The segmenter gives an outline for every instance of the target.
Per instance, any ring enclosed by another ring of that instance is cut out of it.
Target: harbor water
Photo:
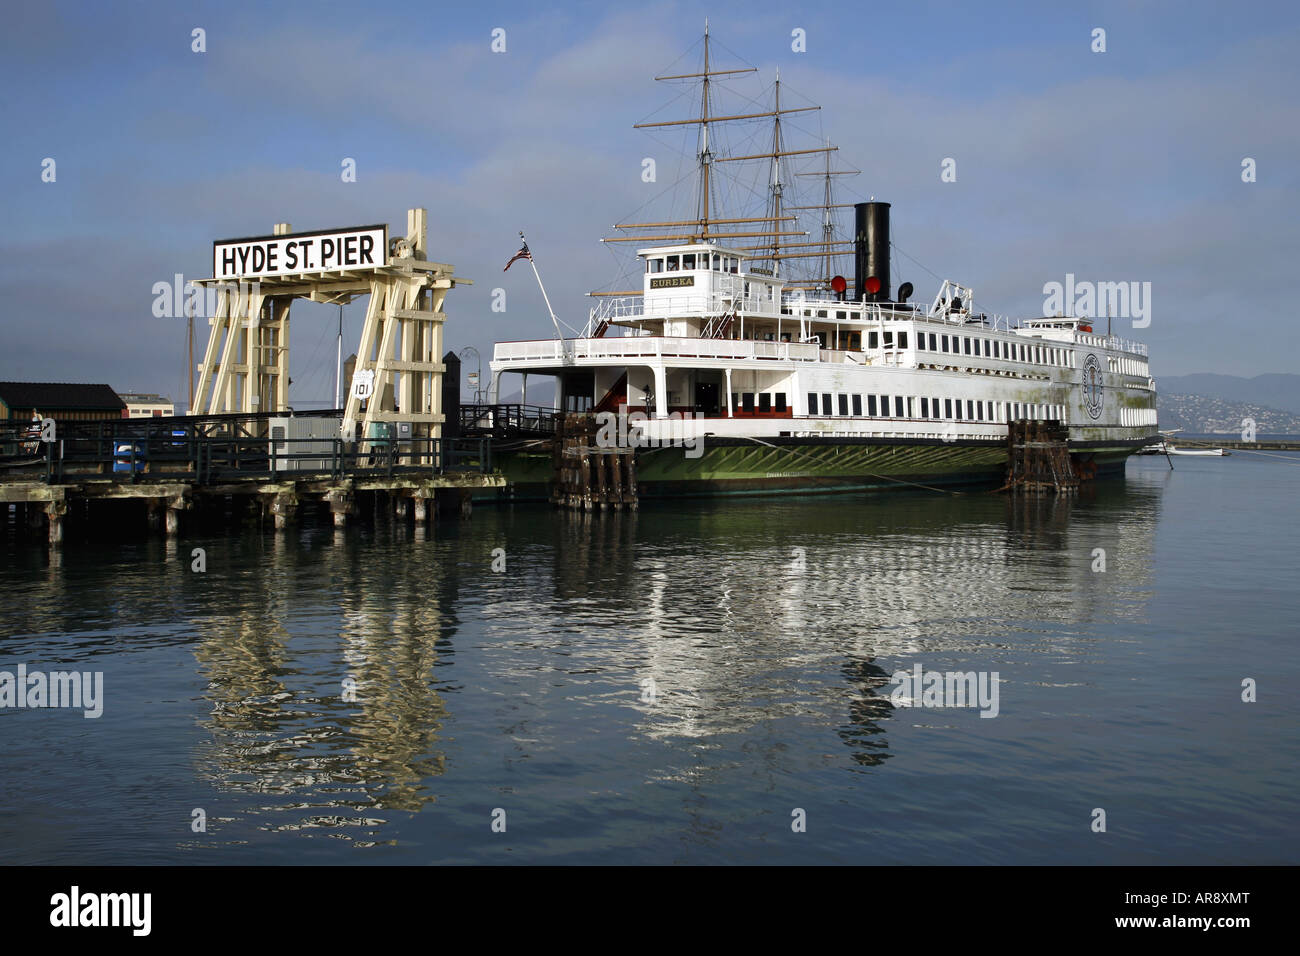
[[[225,533],[70,540],[53,552],[10,522],[3,542],[0,671],[102,673],[99,717],[74,708],[0,708],[0,861],[21,864],[468,863],[1215,864],[1300,863],[1300,723],[1296,509],[1300,461],[1240,454],[1224,459],[1131,459],[1125,478],[1101,481],[1068,498],[926,493],[643,502],[640,512],[577,514],[535,505],[489,508],[420,528],[385,513],[340,530],[308,517],[283,533],[246,526]],[[896,674],[972,671],[994,683],[996,706],[930,706],[900,693]]]

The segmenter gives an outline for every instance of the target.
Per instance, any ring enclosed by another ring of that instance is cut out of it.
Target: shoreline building
[[[107,384],[44,382],[9,382],[0,382],[0,421],[30,421],[34,415],[51,418],[57,421],[89,421],[127,418],[127,407],[122,398]]]
[[[175,413],[175,405],[168,397],[151,393],[122,392],[118,394],[127,407],[127,418],[156,417],[173,417]]]

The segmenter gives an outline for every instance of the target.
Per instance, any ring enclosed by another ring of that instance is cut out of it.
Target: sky
[[[626,288],[626,250],[600,244],[616,221],[680,218],[683,191],[670,188],[694,163],[685,133],[633,129],[633,123],[692,115],[686,89],[652,78],[696,68],[707,15],[717,68],[752,66],[760,72],[718,85],[735,104],[763,102],[779,69],[785,105],[820,104],[820,111],[788,116],[787,138],[836,144],[835,167],[861,172],[836,178],[837,201],[891,201],[896,274],[928,301],[944,277],[974,288],[979,309],[1029,318],[1043,312],[1047,282],[1150,282],[1150,326],[1114,319],[1115,333],[1149,345],[1153,374],[1293,372],[1300,335],[1289,298],[1300,208],[1299,8],[1285,3],[605,3],[384,3],[7,3],[0,55],[4,139],[0,147],[0,379],[107,382],[117,389],[160,392],[185,403],[185,320],[153,315],[156,282],[210,276],[213,240],[268,233],[281,220],[302,231],[386,222],[401,233],[408,207],[429,209],[429,256],[474,281],[447,296],[446,348],[479,350],[485,371],[495,341],[552,337],[551,324],[530,269],[501,271],[525,232],[559,319],[581,329],[596,290]],[[331,404],[337,310],[300,301],[292,307],[291,400],[298,407]],[[356,350],[364,305],[347,308],[344,353]],[[719,148],[743,151],[769,133],[753,123]],[[644,159],[656,160],[656,181],[643,181]],[[355,182],[343,181],[343,160],[355,160]],[[1244,160],[1253,160],[1255,182],[1242,181]],[[204,30],[205,51],[193,51],[195,28]],[[495,289],[504,289],[505,311],[493,311]]]

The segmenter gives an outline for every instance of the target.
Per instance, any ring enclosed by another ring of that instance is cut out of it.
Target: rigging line
[[[899,247],[896,242],[890,242],[895,250],[926,272],[932,277],[940,282],[944,281],[942,277],[935,273],[918,260],[911,256]]]
[[[760,194],[759,190],[746,180],[767,179],[767,170],[749,169],[749,177],[745,176],[746,169],[738,168],[733,172],[729,171],[715,170],[714,175],[719,182],[727,184],[735,188],[743,188],[757,198]],[[679,153],[682,166],[692,157],[686,155],[686,150],[680,150],[673,146],[660,140],[656,140],[660,145]],[[692,176],[698,171],[693,163],[682,177]],[[741,140],[745,143],[757,143],[757,133]],[[718,151],[720,155],[726,155],[733,151],[725,148]],[[681,184],[681,179],[668,188],[671,189]],[[656,198],[660,198],[667,190],[663,190]],[[761,160],[754,160],[750,162],[757,164]],[[728,146],[729,142],[725,142],[721,145]]]
[[[692,177],[695,171],[693,167],[684,171],[682,169],[684,157],[680,157],[678,166],[679,174],[676,180],[670,183],[632,212],[624,219],[631,220],[649,206],[663,198],[666,194],[679,188],[688,178]],[[665,148],[673,149],[665,144]]]
[[[674,105],[694,92],[693,88],[688,87],[676,96],[672,98],[656,109],[642,118],[638,123],[643,123],[651,119],[652,117]]]
[[[757,69],[754,65],[736,53],[712,35],[710,35],[711,46],[721,49],[740,63],[744,68]],[[702,42],[702,37],[701,40],[696,42]]]
[[[898,246],[895,242],[891,240],[891,247],[899,253],[929,274],[933,278],[941,283],[945,281],[942,277],[935,273],[918,260],[908,254]],[[988,308],[993,309],[993,315],[1004,315],[1009,323],[1011,322],[1011,312],[998,312],[994,306],[988,306]]]
[[[315,386],[317,380],[324,369],[324,366],[318,367],[315,366],[315,361],[327,333],[335,330],[324,324],[322,329],[322,333],[318,341],[308,362],[308,369],[315,367],[315,374],[309,373],[310,377],[304,384],[304,391],[308,391],[305,386],[309,384]]]
[[[682,52],[679,56],[666,66],[660,69],[655,71],[655,76],[663,76],[672,75],[671,71],[677,68],[678,64],[685,60],[694,53],[698,54],[694,58],[692,62],[698,63],[703,60],[699,50],[704,41],[702,36]]]

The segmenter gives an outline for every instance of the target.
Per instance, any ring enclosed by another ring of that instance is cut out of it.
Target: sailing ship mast
[[[781,160],[787,157],[823,153],[829,169],[830,153],[839,149],[827,142],[826,146],[807,149],[785,150],[781,121],[782,114],[789,111],[782,110],[780,103],[780,74],[778,69],[774,84],[774,108],[772,150],[768,153],[745,157],[728,157],[721,161],[737,161],[760,158],[771,160],[772,168],[768,189],[768,215],[775,220],[786,218],[785,212],[809,207],[783,207],[786,184],[783,177]],[[773,233],[770,244],[740,248],[749,251],[769,251],[769,255],[757,261],[771,260],[772,265],[772,275],[780,275],[779,264],[786,256],[782,254],[781,234]],[[807,243],[785,243],[786,248],[801,247]]]
[[[774,219],[780,219],[784,187],[781,178],[781,157],[782,148],[780,102],[780,74],[778,68],[774,84],[774,109],[776,114],[773,119],[772,164],[772,172],[769,192],[768,209]],[[774,276],[779,274],[779,270],[780,236],[774,234],[771,245],[772,257],[771,264],[772,272]]]
[[[819,205],[787,207],[793,210],[804,211],[818,210],[820,214],[821,240],[799,244],[806,247],[821,247],[819,251],[782,254],[781,259],[804,258],[821,259],[820,267],[815,277],[802,284],[785,286],[790,289],[822,290],[830,288],[831,281],[836,272],[833,266],[833,258],[850,254],[853,248],[853,241],[835,239],[835,219],[832,210],[852,207],[854,203],[838,203],[834,201],[833,177],[840,175],[858,175],[860,171],[854,169],[838,170],[831,169],[830,144],[828,139],[824,171],[795,173],[800,176],[818,176],[823,178],[823,202]]]
[[[715,163],[748,161],[795,154],[780,150],[779,124],[772,152],[743,156],[716,156],[713,150],[712,129],[718,125],[755,119],[776,118],[787,114],[819,110],[818,106],[787,108],[776,107],[769,111],[729,115],[714,114],[712,83],[715,77],[758,72],[754,67],[714,69],[707,19],[703,41],[703,70],[699,72],[657,76],[655,81],[701,80],[700,115],[686,119],[637,123],[633,128],[642,129],[698,125],[697,156],[699,187],[695,219],[662,222],[617,224],[613,227],[618,231],[652,228],[675,229],[679,231],[653,235],[638,234],[606,237],[603,242],[686,242],[741,238],[779,239],[784,236],[803,236],[805,231],[784,229],[781,224],[793,222],[797,217],[778,211],[755,217],[719,218],[713,214],[713,167]],[[716,225],[747,225],[759,227],[749,231],[717,230]]]
[[[812,260],[808,266],[793,270],[795,275],[809,276],[800,283],[785,286],[789,289],[823,290],[830,288],[836,258],[852,254],[852,240],[836,240],[836,211],[853,205],[834,202],[834,176],[860,174],[856,169],[832,169],[831,154],[839,150],[829,142],[812,148],[786,149],[785,115],[820,110],[819,106],[788,107],[782,104],[781,76],[778,70],[772,89],[771,109],[761,112],[719,114],[715,84],[719,78],[758,72],[754,67],[716,68],[707,19],[703,39],[703,65],[699,71],[655,76],[656,82],[699,81],[699,115],[685,119],[637,123],[635,129],[698,126],[696,149],[697,190],[694,207],[695,219],[618,223],[612,229],[622,234],[604,237],[602,243],[681,243],[722,241],[738,251],[760,253],[750,262],[775,276],[785,273],[786,260]],[[718,163],[768,162],[764,215],[723,218],[715,208],[718,185],[715,181]],[[718,129],[728,124],[767,118],[773,122],[769,150],[743,155],[718,155]],[[793,176],[817,176],[823,178],[822,202],[815,205],[785,205]],[[823,171],[791,172],[789,157],[821,154],[826,162]],[[816,209],[820,214],[815,238],[799,224],[800,214]],[[638,288],[588,293],[593,296],[640,296]],[[736,240],[753,240],[753,244],[734,244]],[[802,236],[813,241],[793,241]]]
[[[712,155],[709,142],[710,94],[709,26],[706,18],[705,26],[703,55],[702,98],[699,158],[701,181],[698,212],[704,235],[707,238],[708,222],[711,214],[710,193],[710,170],[712,163]]]

